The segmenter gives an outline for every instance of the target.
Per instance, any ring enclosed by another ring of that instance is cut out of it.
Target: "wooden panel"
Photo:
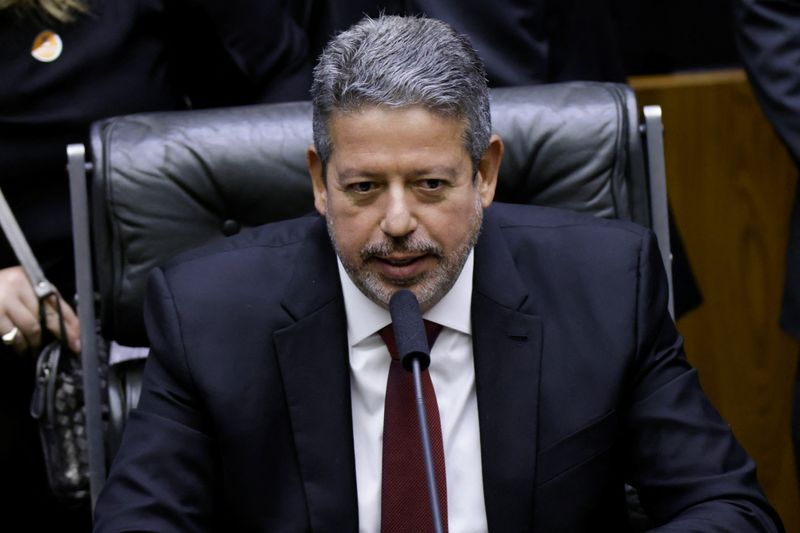
[[[685,338],[688,357],[697,368],[705,390],[758,465],[761,484],[783,518],[788,532],[800,532],[800,504],[791,443],[790,425],[792,388],[798,357],[798,342],[781,331],[778,325],[789,217],[798,172],[761,112],[742,71],[728,71],[631,78],[640,105],[659,104],[663,110],[668,191],[676,222],[684,239],[689,259],[705,299],[702,306],[681,319],[677,325]]]

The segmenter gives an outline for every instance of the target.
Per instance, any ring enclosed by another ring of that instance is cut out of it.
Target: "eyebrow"
[[[439,165],[413,171],[411,174],[412,177],[417,177],[433,175],[445,176],[451,178],[457,177],[457,172],[455,168]],[[342,172],[337,172],[338,178],[340,182],[349,179],[357,177],[375,179],[380,178],[385,174],[378,172],[354,168],[345,168]]]
[[[338,180],[341,182],[348,179],[356,177],[363,178],[379,178],[382,174],[378,172],[373,172],[367,171],[360,169],[350,168],[352,169],[345,169],[341,172],[337,172]]]
[[[457,172],[455,168],[450,167],[446,166],[434,166],[429,168],[416,171],[412,174],[416,177],[430,175],[443,175],[450,178],[454,178],[457,176]]]

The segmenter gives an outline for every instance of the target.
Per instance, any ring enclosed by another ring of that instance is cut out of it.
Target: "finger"
[[[18,329],[18,332],[14,339],[13,343],[8,346],[18,353],[24,353],[28,348],[28,343],[23,334]],[[16,327],[10,319],[3,315],[0,319],[0,334],[4,335],[12,332],[12,330]]]
[[[64,331],[66,335],[66,340],[71,350],[76,353],[80,352],[80,333],[79,320],[75,312],[70,305],[60,298],[58,300],[64,325]],[[56,299],[53,297],[46,299],[45,310],[47,328],[60,338],[61,334],[60,325],[58,322],[58,314],[55,309],[54,303]]]
[[[41,342],[41,327],[39,321],[38,313],[36,309],[32,310],[19,299],[12,299],[6,306],[6,315],[12,324],[19,328],[20,333],[17,337],[21,340],[20,344],[15,343],[14,346],[17,351],[24,351],[30,348],[35,348],[39,346]],[[10,331],[10,327],[4,331]]]
[[[59,318],[59,308],[56,307],[56,303],[60,299],[55,295],[51,295],[43,299],[43,309],[46,329],[50,331],[57,338],[61,339],[61,324]]]
[[[38,310],[39,306],[38,302],[38,298],[34,290],[27,277],[23,273],[22,276],[15,285],[14,287],[17,298],[30,312],[38,317]]]
[[[9,333],[15,326],[20,331],[13,344],[14,349],[19,352],[25,351],[30,347],[39,343],[41,334],[38,316],[38,302],[35,294],[26,275],[20,266],[0,269],[0,325],[3,333]]]
[[[30,342],[26,336],[22,334],[20,329],[20,333],[17,334],[11,346],[17,354],[25,354],[30,350],[32,346]]]

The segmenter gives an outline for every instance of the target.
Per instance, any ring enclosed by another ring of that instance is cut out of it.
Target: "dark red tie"
[[[386,391],[383,440],[381,515],[381,533],[434,532],[426,479],[419,426],[416,410],[413,374],[404,369],[398,357],[392,328],[390,324],[379,331],[392,356]],[[444,532],[448,531],[447,516],[446,476],[442,434],[438,406],[429,372],[424,370],[421,374],[424,401],[432,450],[434,469],[438,491],[438,497]],[[425,320],[425,325],[429,346],[433,344],[443,326]]]

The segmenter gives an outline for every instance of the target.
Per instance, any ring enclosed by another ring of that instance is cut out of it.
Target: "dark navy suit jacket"
[[[666,309],[667,290],[660,257],[651,232],[631,224],[543,208],[496,205],[487,210],[476,251],[472,311],[474,353],[486,511],[491,531],[627,531],[624,481],[638,487],[644,505],[659,524],[670,522],[673,531],[780,531],[779,521],[758,488],[753,464],[703,394]],[[147,308],[147,324],[152,347],[139,408],[133,413],[107,484],[98,501],[96,531],[309,531],[334,533],[357,530],[357,498],[354,465],[346,320],[335,258],[322,218],[315,216],[268,225],[184,256],[151,274]]]

